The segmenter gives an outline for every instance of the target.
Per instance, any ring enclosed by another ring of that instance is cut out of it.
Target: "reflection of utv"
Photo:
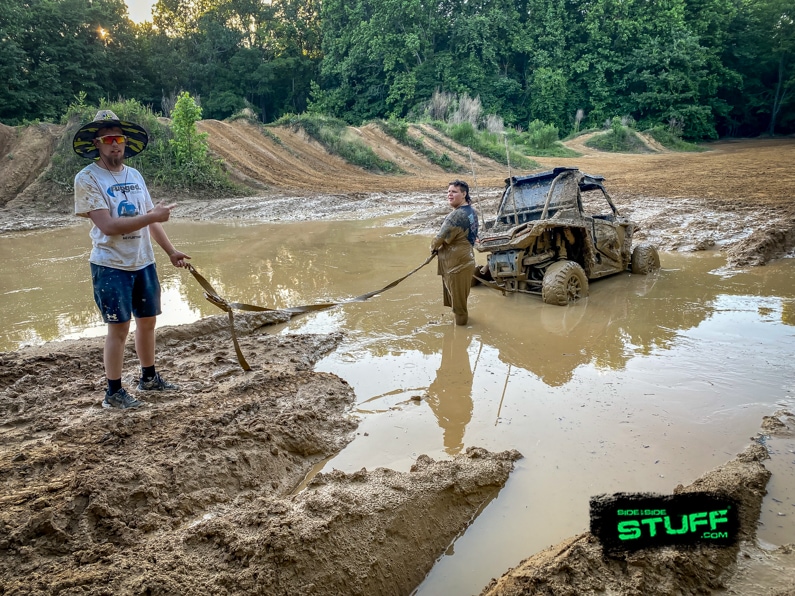
[[[488,264],[475,273],[507,290],[540,293],[545,303],[565,305],[588,295],[588,281],[630,269],[634,273],[646,274],[659,268],[659,257],[655,248],[647,244],[639,244],[631,251],[632,236],[636,226],[619,213],[603,186],[604,178],[583,173],[576,168],[560,167],[550,171],[527,176],[509,178],[494,220],[485,222],[476,244],[477,251],[488,253]],[[589,215],[597,198],[599,203],[596,213],[604,209],[605,200],[610,209],[610,213]]]

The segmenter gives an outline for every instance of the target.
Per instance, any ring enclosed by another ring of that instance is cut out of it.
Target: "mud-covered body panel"
[[[546,269],[555,262],[563,260],[573,261],[581,267],[588,279],[595,279],[627,270],[630,265],[634,224],[619,213],[603,186],[603,177],[583,173],[575,168],[557,168],[548,172],[506,180],[506,187],[495,218],[485,223],[475,246],[480,253],[488,253],[488,273],[492,280],[507,289],[540,292]],[[604,206],[604,212],[587,214],[583,207],[583,193],[597,194],[599,199],[589,199],[589,206],[598,200],[599,207]]]

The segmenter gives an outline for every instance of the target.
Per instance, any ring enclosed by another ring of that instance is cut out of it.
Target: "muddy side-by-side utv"
[[[588,295],[588,281],[628,270],[637,274],[647,274],[659,269],[659,257],[656,248],[649,244],[632,245],[632,236],[637,226],[620,214],[604,187],[604,177],[584,173],[573,167],[560,167],[549,171],[526,176],[513,176],[508,179],[495,218],[484,222],[475,245],[477,251],[488,254],[488,265],[476,270],[476,277],[491,282],[508,291],[522,291],[541,294],[543,301],[549,304],[566,305]]]

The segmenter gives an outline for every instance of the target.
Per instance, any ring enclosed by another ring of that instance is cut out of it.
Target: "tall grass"
[[[439,154],[425,146],[422,140],[408,134],[409,123],[401,120],[391,119],[387,121],[377,119],[376,123],[385,133],[399,141],[401,143],[413,149],[424,156],[430,161],[447,171],[454,172],[459,170],[460,166],[446,153]]]
[[[381,158],[369,147],[359,139],[353,137],[348,133],[346,123],[339,119],[312,114],[304,114],[300,115],[285,115],[273,124],[302,129],[331,153],[337,155],[350,163],[371,171],[379,171],[385,173],[404,173],[397,164]]]
[[[534,156],[555,157],[576,157],[581,154],[564,146],[559,140],[559,132],[558,128],[551,124],[547,124],[539,120],[535,120],[530,123],[526,132],[517,132],[513,133],[508,137],[516,144],[523,144],[526,150],[527,154]]]
[[[668,149],[675,151],[690,152],[698,152],[706,150],[695,144],[685,141],[678,135],[670,130],[670,128],[662,125],[659,125],[645,131],[645,133],[652,137],[656,141]]]
[[[435,121],[432,126],[458,143],[481,155],[492,159],[500,163],[508,165],[510,160],[510,166],[524,169],[540,167],[538,163],[528,158],[523,154],[516,151],[515,147],[508,147],[507,153],[503,135],[479,130],[468,121],[464,121],[457,124],[448,124]]]
[[[585,145],[602,151],[611,152],[640,153],[644,153],[650,151],[647,147],[629,126],[624,125],[619,117],[614,117],[610,123],[610,129],[606,132],[596,135],[587,141]]]

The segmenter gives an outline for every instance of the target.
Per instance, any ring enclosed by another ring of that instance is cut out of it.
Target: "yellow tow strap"
[[[209,282],[189,263],[184,266],[202,287],[205,291],[205,298],[220,309],[228,313],[230,332],[239,364],[246,371],[251,370],[239,346],[235,330],[233,310],[239,310],[257,312],[279,311],[297,314],[327,309],[341,304],[364,301],[394,287],[429,263],[436,255],[435,251],[420,265],[407,274],[382,288],[345,301],[306,305],[280,309],[275,309],[237,302],[229,302],[220,296]]]

